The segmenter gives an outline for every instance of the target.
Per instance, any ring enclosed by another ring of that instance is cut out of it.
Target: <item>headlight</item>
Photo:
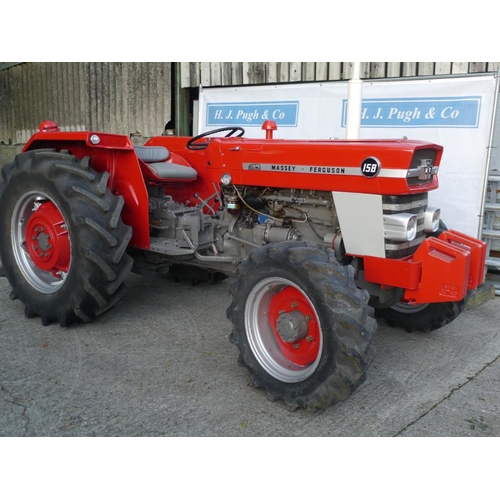
[[[384,215],[383,222],[384,220],[384,238],[399,241],[412,241],[415,237],[417,233],[417,223],[418,219],[416,214],[400,213],[398,214],[388,215]]]
[[[232,180],[231,175],[228,173],[224,173],[221,178],[221,184],[225,185],[223,186],[228,186],[231,184]]]
[[[432,207],[427,207],[425,214],[424,223],[424,231],[430,233],[436,232],[439,228],[440,220],[440,209],[430,208]]]

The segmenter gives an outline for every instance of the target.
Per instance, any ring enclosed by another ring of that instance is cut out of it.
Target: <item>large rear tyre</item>
[[[0,198],[0,257],[12,289],[11,297],[24,303],[26,317],[39,315],[44,326],[56,320],[63,327],[77,320],[88,322],[111,307],[124,294],[124,280],[132,266],[132,258],[125,252],[132,233],[132,229],[121,221],[123,198],[112,194],[106,185],[110,174],[95,172],[89,165],[89,158],[78,160],[72,155],[41,150],[24,153],[17,156],[14,162],[6,166],[2,171],[4,186]]]
[[[366,371],[373,358],[372,337],[376,328],[376,322],[370,315],[367,292],[358,289],[354,284],[352,267],[338,265],[333,253],[305,242],[285,242],[268,245],[255,251],[238,267],[238,278],[231,288],[232,302],[226,313],[233,324],[231,340],[239,349],[239,363],[250,371],[253,386],[264,387],[271,399],[282,399],[291,410],[301,407],[311,409],[324,409],[348,397],[366,379]]]
[[[410,333],[415,331],[428,332],[438,329],[450,323],[459,316],[465,307],[466,299],[456,302],[430,303],[413,305],[402,302],[396,304],[390,308],[376,309],[376,316],[385,320],[389,326],[396,328],[401,328]]]

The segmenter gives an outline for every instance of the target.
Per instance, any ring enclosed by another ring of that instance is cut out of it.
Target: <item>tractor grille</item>
[[[401,258],[412,255],[425,238],[424,227],[424,221],[425,211],[427,207],[428,197],[428,193],[420,193],[420,194],[397,196],[382,196],[383,215],[390,215],[400,213],[409,213],[418,215],[417,235],[414,240],[407,242],[403,242],[385,239],[385,250],[387,258]]]
[[[435,164],[437,153],[435,150],[429,149],[421,149],[423,150],[418,150],[414,153],[407,177],[407,182],[409,186],[418,186],[428,184],[432,182],[438,170]]]

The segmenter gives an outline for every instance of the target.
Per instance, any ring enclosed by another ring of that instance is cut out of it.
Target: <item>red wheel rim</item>
[[[306,366],[314,362],[318,356],[321,344],[319,321],[314,310],[306,296],[299,290],[292,286],[286,286],[272,297],[269,307],[269,317],[270,325],[277,341],[279,347],[283,355],[292,362],[302,366]],[[280,335],[278,326],[279,320],[288,317],[289,317],[300,318],[301,323],[307,325],[301,336],[291,341],[287,341]]]
[[[40,205],[29,219],[26,230],[26,244],[27,250],[33,262],[39,269],[50,272],[55,276],[60,276],[61,272],[67,273],[70,265],[71,250],[67,226],[61,213],[54,203],[50,201],[45,201]]]

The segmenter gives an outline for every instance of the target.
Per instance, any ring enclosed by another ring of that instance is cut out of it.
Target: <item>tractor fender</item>
[[[61,131],[53,122],[43,122],[37,131],[23,148],[23,152],[39,149],[53,149],[57,152],[63,151],[73,155],[77,158],[89,157],[89,165],[98,172],[108,171],[109,175],[108,186],[113,194],[123,197],[124,205],[121,216],[123,222],[132,227],[133,231],[130,246],[143,249],[150,249],[149,222],[149,198],[145,183],[134,147],[129,137],[124,135],[112,134],[97,132],[82,132],[78,131],[66,132]]]

